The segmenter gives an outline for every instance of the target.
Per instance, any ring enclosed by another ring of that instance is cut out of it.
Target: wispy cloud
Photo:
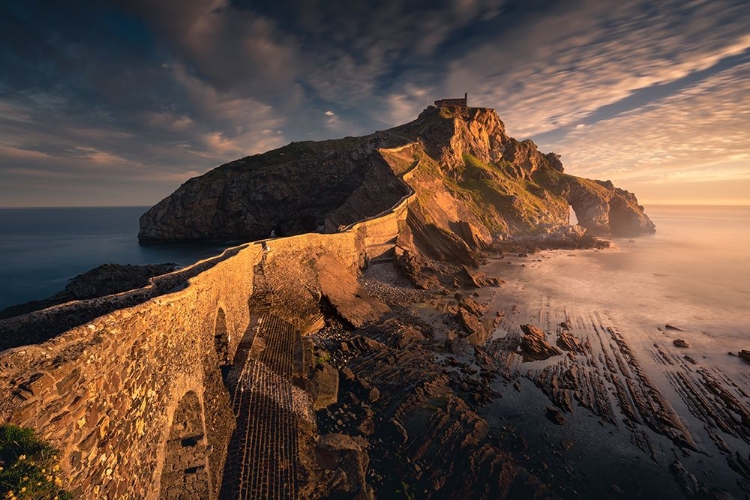
[[[657,9],[652,2],[625,2],[617,4],[596,1],[580,2],[574,8],[551,9],[530,25],[524,24],[510,28],[498,39],[482,44],[451,63],[446,87],[451,90],[474,89],[475,101],[488,106],[496,105],[515,135],[527,137],[577,123],[601,107],[617,102],[637,90],[680,79],[691,73],[711,67],[723,58],[741,53],[750,47],[749,6],[744,2],[674,1],[659,2]]]
[[[89,2],[71,17],[65,4],[12,0],[0,4],[0,25],[9,40],[0,51],[0,203],[10,205],[34,199],[64,200],[44,179],[45,172],[69,192],[74,205],[86,194],[88,203],[154,203],[189,177],[237,157],[272,149],[290,141],[358,135],[409,121],[436,98],[468,93],[471,104],[497,108],[511,134],[521,138],[541,136],[540,146],[560,152],[569,171],[631,183],[662,183],[736,176],[747,161],[743,130],[747,130],[748,75],[746,66],[750,51],[750,4],[745,0],[686,0],[603,2],[597,0],[520,2],[513,0],[416,0],[412,2],[325,0],[254,2],[247,0],[122,0],[112,3]]]
[[[562,154],[569,171],[579,175],[610,178],[615,181],[637,180],[663,184],[673,181],[701,181],[739,178],[744,176],[750,159],[750,145],[747,132],[750,128],[750,103],[745,82],[750,81],[750,61],[712,76],[681,91],[640,108],[600,122],[594,126],[574,130],[558,143],[549,145]]]

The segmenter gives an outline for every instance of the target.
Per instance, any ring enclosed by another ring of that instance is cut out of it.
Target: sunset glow
[[[750,4],[742,0],[639,2],[523,2],[492,0],[421,2],[418,7],[392,3],[386,8],[341,2],[256,3],[217,1],[116,2],[114,7],[92,2],[74,14],[67,5],[42,2],[4,2],[0,14],[6,39],[0,51],[0,206],[148,205],[154,203],[182,182],[224,162],[300,140],[314,140],[364,134],[409,121],[437,97],[468,94],[470,105],[496,108],[513,137],[533,139],[542,150],[560,153],[568,173],[609,180],[638,193],[643,203],[749,204],[750,196]]]

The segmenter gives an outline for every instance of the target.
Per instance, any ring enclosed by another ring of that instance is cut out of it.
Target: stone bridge
[[[140,499],[173,498],[218,498],[227,452],[236,424],[237,394],[230,395],[227,379],[236,357],[243,357],[241,369],[254,373],[254,384],[267,384],[261,374],[269,370],[242,355],[241,342],[251,351],[259,320],[275,317],[285,322],[287,335],[309,332],[320,324],[321,273],[326,272],[321,263],[331,262],[355,276],[369,259],[381,258],[393,249],[400,225],[404,223],[412,195],[408,195],[389,211],[334,234],[309,234],[243,245],[179,271],[153,279],[148,287],[102,298],[73,302],[0,322],[0,337],[26,338],[41,342],[0,352],[0,421],[33,428],[61,452],[60,465],[68,482],[67,488],[80,498]],[[256,495],[245,498],[262,498],[270,489],[254,484]],[[258,266],[263,273],[263,289],[259,289]],[[294,491],[286,488],[284,498],[294,498]]]

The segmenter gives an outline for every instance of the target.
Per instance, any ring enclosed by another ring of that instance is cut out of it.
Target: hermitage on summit
[[[445,107],[450,107],[467,108],[468,96],[466,92],[464,98],[452,98],[436,100],[434,103],[436,107],[440,108]]]

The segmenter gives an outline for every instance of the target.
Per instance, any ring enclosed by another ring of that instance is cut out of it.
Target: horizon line
[[[37,206],[0,206],[0,210],[46,209],[92,208],[151,208],[155,206],[155,205],[59,205]],[[638,203],[645,207],[654,206],[712,206],[717,207],[740,206],[750,206],[750,200],[736,203],[731,203],[679,202],[658,202],[650,203],[646,202]]]

